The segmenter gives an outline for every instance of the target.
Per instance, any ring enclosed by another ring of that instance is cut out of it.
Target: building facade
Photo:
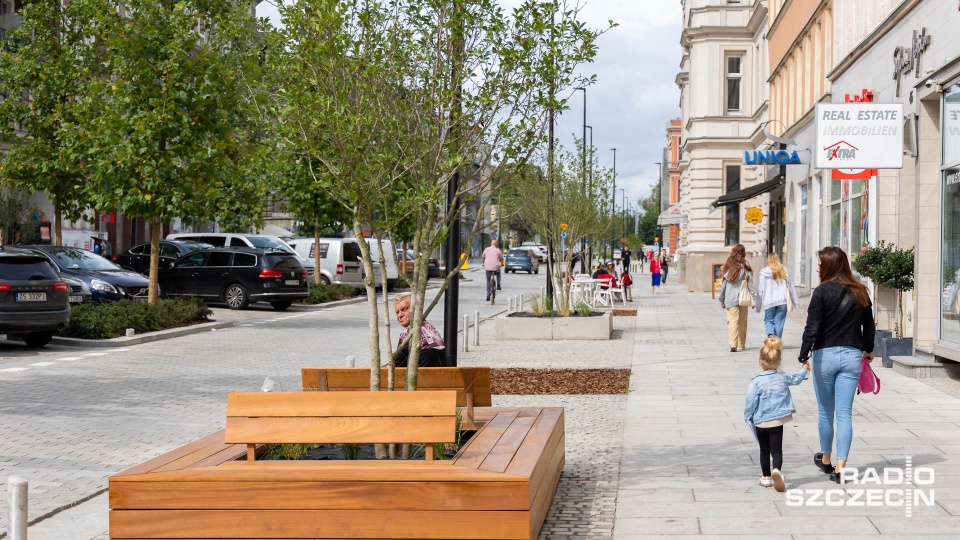
[[[763,141],[763,126],[767,120],[768,106],[766,26],[767,22],[767,0],[683,0],[682,62],[676,81],[681,90],[681,120],[680,153],[677,168],[679,175],[679,211],[685,218],[678,248],[680,275],[691,291],[709,291],[714,281],[714,265],[723,264],[733,244],[744,244],[754,267],[759,264],[766,250],[766,236],[760,226],[747,223],[744,217],[748,208],[738,202],[714,206],[720,197],[737,194],[766,180],[758,171],[744,166],[744,153],[756,149]]]

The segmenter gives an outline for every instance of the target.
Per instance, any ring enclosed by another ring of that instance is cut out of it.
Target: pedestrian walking
[[[661,282],[660,264],[658,258],[650,256],[650,270],[652,278],[652,294],[659,294],[659,290]]]
[[[759,485],[765,487],[774,487],[779,492],[785,492],[785,477],[782,473],[783,461],[783,453],[782,449],[784,425],[793,419],[792,414],[795,410],[789,386],[798,385],[806,378],[809,371],[809,365],[802,366],[799,372],[789,375],[780,370],[782,359],[782,340],[775,336],[768,336],[760,351],[759,365],[763,371],[752,379],[747,394],[744,412],[744,419],[754,432],[760,448],[760,461],[761,473]]]
[[[490,301],[491,289],[491,276],[496,275],[496,289],[501,291],[501,269],[502,263],[505,259],[503,253],[498,247],[498,241],[494,238],[489,245],[482,253],[483,267],[485,271],[486,279],[486,301]]]
[[[621,253],[621,257],[623,272],[629,272],[630,268],[632,253],[629,246],[623,246]]]
[[[745,247],[741,244],[735,244],[721,270],[722,280],[719,297],[721,307],[727,310],[728,341],[731,352],[742,351],[745,346],[747,323],[747,310],[752,307],[755,291],[752,282],[752,268],[746,260]]]
[[[782,338],[784,324],[788,312],[798,305],[799,301],[793,283],[776,253],[770,253],[767,258],[768,265],[760,271],[757,287],[757,296],[756,309],[758,313],[764,310],[764,320],[767,336],[773,335]]]
[[[621,287],[623,288],[625,296],[625,300],[632,302],[632,279],[628,268],[624,268],[621,278]]]
[[[853,276],[846,253],[840,247],[830,246],[818,252],[818,268],[820,283],[811,296],[799,357],[800,362],[812,366],[814,388],[819,412],[818,428],[821,451],[813,455],[814,463],[835,482],[841,483],[840,471],[846,466],[853,436],[852,407],[863,362],[872,362],[875,331],[872,307],[867,288]],[[835,433],[836,437],[836,455],[832,453]]]
[[[669,271],[669,259],[666,254],[662,254],[660,258],[660,262],[662,278],[662,283],[666,284]]]

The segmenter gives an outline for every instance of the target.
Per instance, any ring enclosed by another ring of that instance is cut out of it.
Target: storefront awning
[[[778,177],[747,188],[725,194],[714,201],[710,205],[712,210],[718,207],[739,203],[765,193],[771,191],[784,183],[784,176],[778,176]]]
[[[685,217],[680,211],[680,203],[676,203],[668,209],[660,214],[657,221],[657,225],[663,226],[666,225],[676,225],[681,224]]]

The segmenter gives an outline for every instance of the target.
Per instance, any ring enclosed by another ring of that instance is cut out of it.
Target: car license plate
[[[296,286],[300,284],[300,281],[296,279],[289,279],[284,281],[284,284],[290,286]]]
[[[69,296],[69,302],[72,303],[81,303],[83,300],[82,296],[76,295],[73,295]]]
[[[33,301],[47,301],[46,292],[27,292],[25,293],[16,293],[16,301],[20,302]]]

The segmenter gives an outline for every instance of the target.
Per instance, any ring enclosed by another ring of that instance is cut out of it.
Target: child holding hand
[[[809,371],[808,363],[795,375],[789,375],[779,370],[782,358],[782,342],[779,337],[771,336],[766,338],[760,352],[759,364],[764,371],[752,379],[745,402],[744,418],[747,423],[755,427],[756,437],[760,447],[760,460],[761,470],[760,485],[764,487],[774,486],[779,493],[785,491],[785,478],[781,472],[783,457],[782,452],[783,426],[792,420],[792,414],[795,410],[789,386],[798,385],[806,378]]]

